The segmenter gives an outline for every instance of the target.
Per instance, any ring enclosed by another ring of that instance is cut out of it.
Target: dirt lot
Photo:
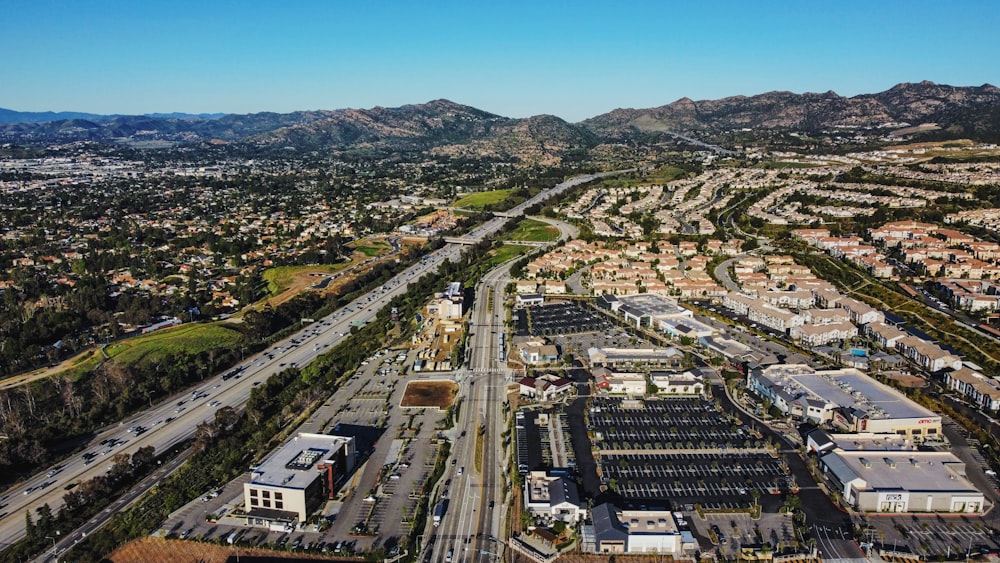
[[[108,559],[116,563],[189,563],[193,562],[222,563],[236,554],[235,547],[207,543],[153,538],[141,538],[128,543],[109,555]],[[358,558],[328,557],[312,553],[296,553],[257,549],[239,548],[239,556],[246,558],[255,557],[275,561],[298,559],[342,561],[364,561]]]
[[[402,407],[436,407],[442,409],[451,406],[458,391],[458,385],[451,381],[414,381],[407,384],[401,403]]]
[[[899,382],[902,386],[910,388],[921,388],[926,387],[927,383],[926,379],[918,376],[899,374],[895,374],[887,377],[889,379]]]

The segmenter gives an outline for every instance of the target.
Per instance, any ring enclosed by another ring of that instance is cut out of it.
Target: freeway
[[[139,448],[152,446],[157,453],[166,451],[192,438],[199,423],[213,420],[218,409],[226,406],[242,409],[254,387],[273,375],[289,367],[306,365],[347,338],[353,325],[368,323],[395,296],[405,293],[409,283],[438,268],[446,260],[454,261],[461,257],[462,245],[450,244],[429,254],[382,286],[358,297],[345,307],[305,327],[278,344],[245,360],[232,369],[205,380],[189,393],[180,393],[98,432],[85,453],[66,460],[4,491],[0,497],[0,550],[22,538],[25,532],[25,512],[33,513],[45,503],[56,513],[62,506],[64,493],[73,486],[107,472],[115,454],[134,454]],[[494,217],[465,236],[481,240],[492,236],[513,217],[522,216],[527,208],[570,188],[617,171],[573,178],[542,192],[509,211],[506,217]]]
[[[4,514],[0,524],[0,549],[24,536],[24,511],[33,512],[46,503],[56,512],[62,505],[62,496],[70,485],[90,479],[107,471],[114,456],[122,453],[133,454],[141,447],[152,446],[157,453],[167,451],[193,437],[199,423],[213,420],[218,409],[227,406],[241,409],[248,399],[253,388],[280,371],[295,366],[304,366],[345,339],[353,326],[369,322],[394,297],[405,292],[409,282],[437,269],[442,262],[459,258],[461,249],[453,244],[428,255],[382,286],[362,295],[338,311],[307,326],[280,343],[245,360],[225,373],[205,380],[189,392],[177,394],[98,433],[85,453],[73,457],[7,490],[1,496]]]

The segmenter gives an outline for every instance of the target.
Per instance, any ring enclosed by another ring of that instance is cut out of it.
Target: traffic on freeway
[[[205,381],[189,391],[177,394],[98,433],[84,452],[73,456],[6,490],[0,496],[0,550],[24,536],[24,511],[32,512],[46,503],[55,512],[61,508],[63,495],[75,485],[107,472],[115,453],[134,454],[139,448],[152,446],[156,453],[164,452],[193,437],[199,423],[213,420],[218,409],[225,407],[241,409],[248,399],[253,388],[271,376],[289,367],[306,365],[348,337],[351,327],[369,322],[392,298],[405,292],[410,282],[436,270],[446,260],[455,261],[461,257],[462,244],[449,244],[429,254],[384,284],[359,297],[337,311],[308,325],[279,343],[245,360],[236,366]],[[511,218],[522,215],[526,209],[569,188],[610,173],[577,177],[544,191],[501,216],[494,217],[473,230],[465,237],[480,240],[492,236]]]

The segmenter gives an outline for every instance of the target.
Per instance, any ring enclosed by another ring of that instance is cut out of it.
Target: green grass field
[[[488,263],[491,266],[495,266],[501,264],[522,254],[529,251],[533,247],[518,245],[508,245],[510,244],[502,246],[491,253]]]
[[[227,324],[212,324],[190,324],[155,332],[109,345],[106,350],[113,361],[128,364],[166,360],[183,352],[195,354],[208,350],[237,345],[243,334]]]
[[[481,209],[487,205],[493,205],[501,202],[508,198],[513,191],[512,189],[472,193],[464,196],[455,201],[453,207],[476,209]]]
[[[360,252],[369,257],[374,257],[389,250],[391,248],[388,244],[381,241],[364,240],[359,242],[356,246],[352,246],[353,250]]]
[[[525,219],[519,223],[516,229],[509,235],[505,239],[534,242],[545,242],[557,240],[559,236],[559,229],[554,226],[532,219]]]
[[[59,376],[68,378],[71,380],[76,380],[86,375],[96,369],[100,363],[102,357],[99,351],[94,352],[96,353],[80,357],[71,367],[55,374]]]
[[[267,283],[267,288],[269,295],[274,296],[278,295],[289,287],[297,274],[308,271],[312,271],[328,273],[333,273],[342,269],[347,266],[347,262],[342,264],[326,265],[281,266],[265,270],[262,275],[262,279]]]
[[[603,181],[601,185],[611,188],[624,188],[664,184],[675,179],[686,177],[687,173],[682,169],[670,166],[663,166],[643,176],[633,178],[626,174],[609,178]]]

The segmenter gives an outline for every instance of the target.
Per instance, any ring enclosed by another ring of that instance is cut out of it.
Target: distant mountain
[[[22,112],[8,109],[0,108],[0,124],[33,123],[41,123],[70,120],[105,121],[124,116],[118,114],[107,115],[77,112]],[[155,113],[145,114],[141,117],[171,118],[178,119],[212,119],[227,115],[223,113],[213,113],[191,114],[174,112],[172,113]]]
[[[924,81],[919,83],[902,83],[882,93],[843,97],[831,91],[821,94],[811,93],[771,92],[753,96],[737,96],[714,100],[694,101],[686,97],[667,105],[648,109],[620,109],[585,120],[582,124],[603,136],[627,136],[628,132],[685,131],[719,132],[742,128],[816,131],[841,127],[879,128],[906,125],[936,124],[938,128],[969,136],[995,136],[1000,134],[1000,88],[987,84],[977,87],[956,87]]]
[[[525,119],[507,118],[446,100],[435,100],[424,104],[387,108],[327,110],[287,113],[230,114],[212,119],[163,118],[148,116],[115,116],[105,120],[71,119],[41,123],[13,123],[0,126],[0,141],[43,142],[78,140],[133,143],[141,141],[158,140],[178,143],[214,140],[278,147],[291,146],[301,150],[341,150],[366,147],[413,150],[433,150],[447,153],[520,158],[532,162],[558,162],[566,153],[595,145],[598,139],[590,130],[553,116],[538,116]]]
[[[700,101],[685,98],[664,106],[647,109],[620,109],[573,124],[548,114],[517,120],[441,99],[421,104],[390,108],[352,109],[221,115],[158,114],[145,116],[94,116],[90,114],[26,113],[0,110],[0,142],[46,143],[86,140],[150,147],[203,142],[243,143],[264,149],[293,147],[303,151],[332,151],[362,149],[425,150],[456,155],[504,157],[545,164],[580,154],[604,142],[640,142],[663,131],[700,134],[724,133],[738,128],[814,132],[844,128],[902,128],[922,125],[934,135],[1000,141],[1000,89],[988,84],[977,87],[955,87],[925,82],[900,84],[885,92],[844,98],[833,92],[796,94],[784,91]]]
[[[430,149],[445,153],[514,157],[533,162],[558,162],[568,151],[597,144],[597,137],[587,129],[553,116],[539,116],[523,119],[507,118],[446,100],[435,100],[425,104],[388,108],[377,107],[369,110],[350,109],[327,112],[307,122],[286,127],[253,137],[258,142],[296,146],[319,146],[337,148],[366,145],[410,149]]]

